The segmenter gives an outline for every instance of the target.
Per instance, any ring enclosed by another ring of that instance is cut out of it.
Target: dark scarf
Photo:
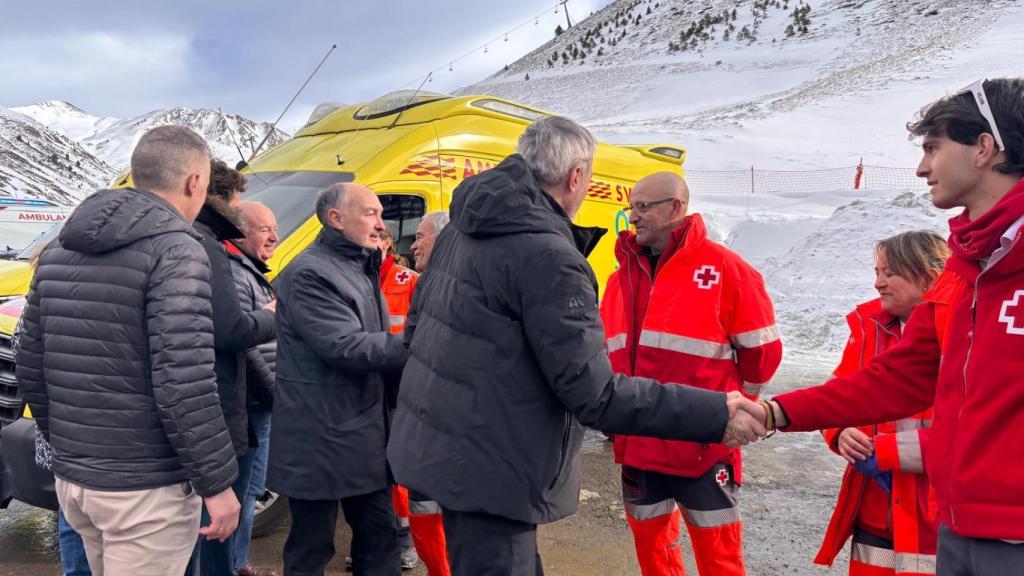
[[[974,220],[970,220],[967,210],[949,220],[950,234],[948,244],[955,256],[972,263],[989,258],[1000,245],[1000,239],[1007,229],[1024,214],[1024,179],[1022,179],[1001,199],[988,211]]]

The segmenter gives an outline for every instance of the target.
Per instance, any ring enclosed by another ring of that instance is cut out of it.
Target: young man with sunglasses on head
[[[781,362],[782,348],[771,304],[760,274],[733,252],[708,238],[701,214],[687,214],[689,194],[685,181],[675,173],[661,172],[642,179],[634,187],[627,212],[634,230],[620,233],[615,249],[620,268],[609,278],[601,309],[609,357],[616,372],[728,393],[740,391],[754,400]],[[644,576],[670,576],[684,573],[678,540],[681,518],[685,521],[700,573],[733,576],[745,574],[742,546],[742,530],[737,501],[741,475],[741,451],[722,443],[702,443],[628,435],[614,436],[616,462],[622,465],[622,483],[627,519],[634,536],[638,560]]]
[[[909,428],[899,434],[907,437],[905,442],[896,441],[895,454],[878,454],[879,459],[922,458],[936,492],[940,522],[937,559],[930,563],[915,555],[897,559],[899,574],[936,574],[940,576],[998,576],[1020,573],[1024,562],[1024,289],[1024,88],[1024,77],[979,81],[961,92],[930,104],[908,128],[913,136],[923,137],[923,155],[917,174],[930,184],[933,203],[941,209],[965,208],[949,222],[951,256],[942,275],[910,317],[900,344],[886,351],[861,371],[815,387],[777,396],[766,407],[772,408],[774,423],[789,432],[861,425],[908,417],[934,403],[934,417],[928,434]],[[924,441],[914,454],[915,437]]]

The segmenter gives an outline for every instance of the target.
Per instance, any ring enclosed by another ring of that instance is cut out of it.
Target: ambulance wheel
[[[256,502],[252,530],[252,538],[258,538],[268,535],[281,525],[289,515],[289,507],[287,497],[279,495],[267,489],[262,498]]]

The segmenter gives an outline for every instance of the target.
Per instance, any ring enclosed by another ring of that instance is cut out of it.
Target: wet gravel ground
[[[753,576],[846,574],[845,554],[831,570],[811,564],[831,512],[842,471],[842,461],[826,449],[817,434],[780,434],[745,449],[744,480],[741,496],[748,575]],[[625,521],[620,495],[618,468],[612,461],[611,445],[595,432],[587,436],[582,456],[583,488],[579,514],[539,529],[539,541],[546,574],[557,576],[638,575],[631,534]],[[0,510],[0,576],[60,576],[59,557],[56,541],[55,515],[14,502],[8,510]],[[250,558],[254,565],[280,568],[281,551],[288,531],[285,525],[270,535],[254,541]],[[818,383],[827,375],[828,369],[784,366],[768,391],[774,393]],[[339,553],[327,571],[332,575],[344,574],[343,558],[351,532],[340,521],[336,536]],[[689,574],[697,574],[684,529],[682,539]],[[411,576],[426,576],[422,567],[407,573]]]

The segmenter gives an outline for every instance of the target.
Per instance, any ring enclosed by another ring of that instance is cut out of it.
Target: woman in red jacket
[[[932,413],[929,409],[910,418],[865,427],[824,430],[823,434],[830,448],[848,462],[834,513],[815,563],[830,566],[849,538],[853,539],[849,572],[851,576],[925,575],[935,573],[936,528],[933,495],[923,468],[921,444],[926,441]],[[903,324],[942,271],[950,252],[944,239],[931,231],[912,231],[880,241],[876,247],[875,286],[880,298],[860,305],[846,317],[851,334],[834,376],[842,376],[858,371],[876,355],[900,341]]]

